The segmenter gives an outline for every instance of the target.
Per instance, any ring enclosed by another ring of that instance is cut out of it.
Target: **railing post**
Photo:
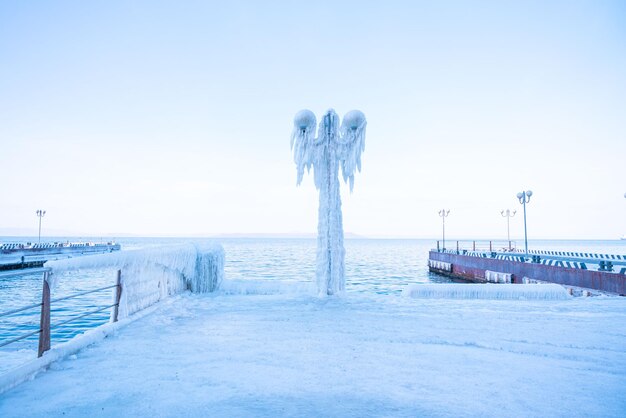
[[[473,241],[473,251],[476,251],[476,243],[477,242]]]
[[[40,329],[38,353],[38,357],[42,356],[44,352],[50,350],[50,289],[48,281],[49,272],[44,272],[43,277],[42,302],[40,321]]]
[[[439,239],[437,242],[437,252],[440,252],[440,248]]]
[[[492,252],[492,241],[489,241],[489,251]]]
[[[459,242],[457,239],[456,244],[456,251],[458,255],[459,253]]]
[[[121,270],[117,270],[116,287],[115,298],[115,302],[113,314],[113,322],[118,322],[119,305],[121,297],[122,290],[121,283]]]

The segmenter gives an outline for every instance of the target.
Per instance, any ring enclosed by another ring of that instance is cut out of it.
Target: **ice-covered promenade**
[[[363,295],[350,293],[340,298],[320,298],[304,293],[279,292],[274,294],[228,294],[222,291],[214,294],[187,294],[158,303],[151,312],[119,329],[115,334],[57,363],[31,380],[0,395],[0,417],[246,417],[305,416],[364,417],[368,416],[499,417],[574,417],[578,416],[621,417],[626,416],[626,298],[593,297],[554,301],[524,301],[415,299],[393,295]]]

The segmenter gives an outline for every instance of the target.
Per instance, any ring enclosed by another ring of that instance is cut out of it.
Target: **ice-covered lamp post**
[[[332,108],[325,113],[320,122],[316,138],[316,116],[309,110],[302,110],[295,115],[291,144],[297,169],[297,185],[301,183],[305,167],[308,171],[313,167],[315,184],[319,192],[317,255],[316,277],[319,293],[325,295],[337,294],[345,289],[343,233],[341,204],[338,175],[340,165],[344,181],[349,183],[351,192],[353,188],[355,170],[361,170],[361,154],[364,149],[366,122],[364,114],[357,110],[352,110],[345,115],[340,126],[338,114]]]
[[[519,201],[523,206],[524,218],[524,223],[525,245],[525,254],[527,258],[528,256],[528,248],[527,235],[526,212],[526,204],[529,203],[530,199],[532,195],[532,191],[528,190],[529,191],[518,192],[517,197]]]
[[[501,211],[501,216],[507,218],[507,237],[509,250],[511,250],[510,229],[510,218],[515,216],[516,212],[515,210],[511,211],[508,208],[506,211],[504,210]]]
[[[41,225],[42,217],[45,216],[46,212],[45,210],[37,210],[36,213],[39,219],[39,228],[38,237],[38,241],[40,244],[41,232]]]
[[[444,253],[445,251],[445,218],[450,215],[449,214],[450,210],[443,209],[438,212],[440,217],[442,218],[442,246]]]

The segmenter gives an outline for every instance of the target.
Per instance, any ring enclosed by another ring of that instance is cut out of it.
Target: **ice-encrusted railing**
[[[35,334],[39,334],[39,358],[0,374],[0,394],[32,376],[55,360],[74,352],[108,335],[115,330],[120,323],[116,322],[118,317],[127,323],[135,317],[139,317],[144,313],[133,314],[169,296],[188,290],[201,293],[214,291],[218,289],[224,277],[224,252],[222,246],[216,243],[209,244],[176,246],[81,257],[47,263],[44,274],[42,302],[6,312],[0,312],[0,316],[9,315],[36,308],[41,307],[40,328],[0,344],[5,345],[16,342]],[[69,296],[63,296],[55,299],[50,296],[58,282],[63,280],[65,272],[87,270],[112,271],[112,285],[88,290]],[[113,288],[113,299],[112,304],[87,312],[80,312],[78,316],[59,322],[51,321],[50,314],[55,302],[105,290]],[[50,330],[56,327],[98,312],[111,307],[111,323],[98,326],[71,340],[51,348],[50,339]]]
[[[214,292],[221,284],[224,274],[224,251],[220,244],[213,243],[201,245],[187,245],[103,254],[46,262],[43,277],[42,302],[1,313],[0,317],[9,316],[31,309],[41,308],[40,325],[38,329],[5,341],[0,341],[0,348],[19,341],[39,333],[39,358],[51,347],[51,329],[52,329],[111,308],[110,322],[115,322],[170,296],[189,290],[196,293]],[[50,297],[65,272],[95,270],[115,272],[115,284],[83,291],[73,295],[56,298]],[[53,303],[105,290],[113,289],[113,304],[102,306],[58,323],[51,323],[51,312]]]
[[[193,244],[126,251],[52,261],[45,264],[50,270],[48,277],[51,292],[64,272],[91,269],[106,269],[117,270],[121,272],[120,282],[122,289],[119,307],[119,319],[124,318],[170,296],[189,290],[195,293],[213,292],[218,288],[224,277],[224,251],[219,243]]]

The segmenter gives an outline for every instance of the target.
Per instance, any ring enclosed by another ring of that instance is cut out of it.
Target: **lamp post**
[[[511,250],[510,229],[510,218],[515,216],[516,212],[516,210],[511,211],[508,209],[501,211],[501,216],[507,218],[507,236],[509,252]]]
[[[530,199],[532,195],[532,191],[529,190],[527,191],[518,192],[517,197],[519,201],[523,206],[524,218],[524,223],[525,245],[525,252],[527,258],[528,256],[528,250],[527,233],[526,210],[526,204],[529,203]]]
[[[43,216],[45,216],[46,212],[45,210],[37,210],[36,213],[39,219],[39,226],[38,241],[40,244],[41,232],[41,221]]]
[[[361,170],[361,157],[365,143],[366,119],[363,113],[357,110],[349,111],[341,121],[336,112],[330,108],[321,118],[318,130],[316,127],[316,116],[309,110],[303,110],[297,113],[294,119],[294,128],[292,134],[291,143],[297,170],[297,184],[301,183],[306,168],[307,173],[312,166],[315,186],[319,191],[317,258],[316,275],[319,293],[323,295],[333,295],[345,290],[343,231],[340,192],[339,169],[345,182],[349,183],[352,192],[355,172]]]
[[[443,209],[438,212],[440,217],[442,218],[442,228],[443,226],[442,234],[442,238],[443,244],[442,247],[444,252],[445,250],[445,219],[449,214],[450,210],[447,210]]]

